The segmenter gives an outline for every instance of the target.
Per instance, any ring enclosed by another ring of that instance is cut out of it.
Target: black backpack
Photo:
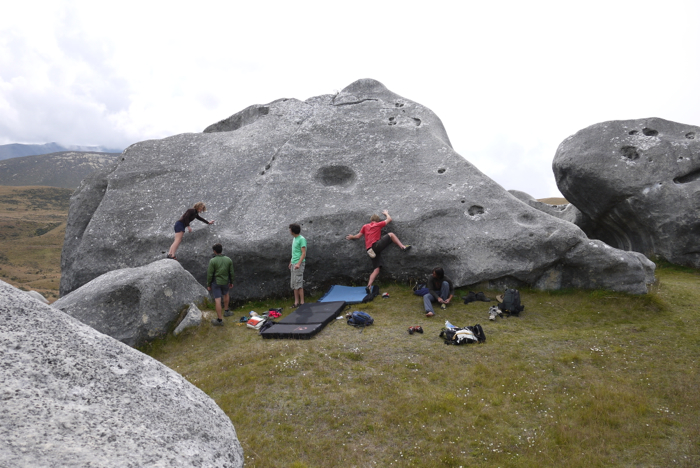
[[[368,326],[373,324],[374,320],[370,315],[365,312],[361,311],[353,311],[347,318],[347,324],[352,325],[356,327],[363,327]]]
[[[523,311],[525,307],[521,305],[520,294],[519,290],[513,289],[506,289],[503,298],[503,302],[498,304],[499,309],[508,314],[515,316],[519,316],[519,313]]]

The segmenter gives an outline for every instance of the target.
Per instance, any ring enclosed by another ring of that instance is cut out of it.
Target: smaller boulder
[[[36,299],[45,304],[49,304],[49,301],[40,293],[36,291],[32,290],[31,291],[27,291],[26,293],[33,298]]]
[[[572,204],[556,205],[552,205],[539,201],[527,193],[515,190],[509,190],[508,192],[516,198],[531,207],[555,217],[572,223],[585,230],[584,227],[590,219],[582,213]]]
[[[187,328],[197,327],[201,324],[202,320],[202,313],[193,302],[190,305],[186,315],[180,323],[175,329],[173,333],[176,336],[183,332]]]
[[[93,328],[130,346],[137,346],[153,339],[163,337],[169,332],[182,311],[192,303],[201,303],[208,295],[207,290],[187,271],[175,260],[161,260],[141,267],[120,269],[109,272],[98,277],[55,302],[52,306],[65,312]]]

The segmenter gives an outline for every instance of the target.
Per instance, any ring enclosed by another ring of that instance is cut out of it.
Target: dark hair
[[[300,225],[294,223],[289,225],[289,228],[293,234],[300,234],[301,230],[301,229]]]
[[[223,249],[221,244],[218,243],[213,246],[214,253],[215,251],[217,254],[221,254]]]
[[[442,280],[444,277],[444,272],[443,268],[439,267],[435,267],[437,268],[434,268],[433,273],[435,273],[437,279]]]

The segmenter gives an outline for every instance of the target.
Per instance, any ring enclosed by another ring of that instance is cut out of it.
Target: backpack
[[[365,312],[361,311],[354,311],[348,316],[347,323],[348,325],[352,325],[356,327],[363,327],[368,326],[373,324],[374,320],[370,315]]]
[[[503,298],[503,302],[497,305],[502,311],[507,313],[510,315],[519,316],[519,313],[524,310],[524,305],[521,305],[520,298],[520,292],[515,289],[506,289]]]
[[[485,334],[481,325],[477,324],[476,325],[463,328],[453,327],[455,328],[446,328],[441,331],[439,336],[444,339],[444,343],[448,345],[460,345],[474,343],[482,343],[486,341]]]
[[[263,317],[257,316],[251,316],[247,321],[247,327],[250,328],[257,330],[260,330],[264,323],[267,319]]]

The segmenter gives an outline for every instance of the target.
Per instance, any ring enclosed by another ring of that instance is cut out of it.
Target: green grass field
[[[488,303],[455,303],[429,320],[423,315],[421,302],[406,285],[386,284],[381,288],[392,297],[352,308],[372,314],[376,324],[361,331],[338,319],[311,340],[263,340],[255,331],[235,323],[249,311],[284,306],[283,316],[290,312],[291,300],[248,303],[237,310],[222,329],[208,324],[151,345],[143,350],[178,372],[213,398],[232,420],[245,451],[247,467],[369,467],[404,466],[449,467],[485,466],[516,467],[700,466],[700,401],[698,363],[700,356],[700,288],[700,271],[668,266],[657,269],[657,282],[649,295],[639,296],[603,291],[521,291],[526,309],[521,316],[488,321]],[[458,326],[482,324],[488,340],[482,345],[446,346],[438,336],[446,319]],[[422,324],[425,334],[408,335],[407,327]],[[484,291],[492,299],[500,291]]]

